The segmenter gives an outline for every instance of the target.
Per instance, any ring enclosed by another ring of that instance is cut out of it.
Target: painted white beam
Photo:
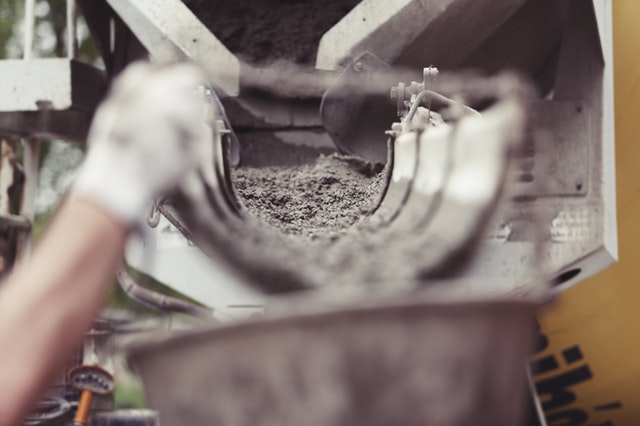
[[[106,86],[106,78],[103,72],[90,65],[66,58],[40,58],[25,60],[0,60],[0,74],[3,78],[3,82],[0,86],[0,112],[32,111],[47,110],[65,110],[71,108],[87,110],[93,110],[103,94]]]
[[[419,39],[424,41],[426,55],[436,49],[457,49],[464,56],[463,52],[469,53],[490,35],[518,9],[524,4],[526,0],[511,0],[497,2],[493,0],[363,0],[348,14],[325,34],[320,41],[316,62],[316,68],[326,70],[339,70],[363,52],[368,51],[391,64],[410,46]]]
[[[189,58],[201,65],[204,69],[209,79],[209,83],[215,86],[226,96],[235,96],[239,94],[240,66],[239,61],[198,19],[180,0],[165,0],[160,2],[155,0],[107,0],[110,5],[145,47],[152,57],[162,61],[184,58]]]

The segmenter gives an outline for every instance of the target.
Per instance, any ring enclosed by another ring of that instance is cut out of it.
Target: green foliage
[[[5,58],[11,56],[8,54],[9,46],[9,42],[16,33],[17,36],[18,28],[16,24],[24,12],[24,0],[3,0],[0,4],[0,55]]]
[[[35,216],[34,223],[32,231],[32,237],[35,242],[42,234],[44,230],[46,225],[49,221],[54,213],[54,209],[48,209],[46,212],[40,213]]]
[[[117,409],[140,409],[145,407],[144,393],[141,385],[138,381],[125,379],[123,380],[116,380],[116,383],[114,391],[115,407]]]

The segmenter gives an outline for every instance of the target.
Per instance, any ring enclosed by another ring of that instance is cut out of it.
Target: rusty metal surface
[[[51,110],[42,111],[8,112],[0,112],[0,134],[6,134],[16,136],[31,136],[42,139],[59,139],[76,142],[84,142],[85,138],[88,133],[89,125],[92,115],[92,111],[72,110],[55,111]]]
[[[198,331],[141,344],[131,350],[130,360],[144,379],[148,404],[159,412],[162,425],[300,426],[305,425],[331,426],[448,425],[496,425],[519,424],[526,393],[525,359],[530,349],[534,303],[521,301],[457,302],[421,302],[416,295],[410,301],[272,319]]]

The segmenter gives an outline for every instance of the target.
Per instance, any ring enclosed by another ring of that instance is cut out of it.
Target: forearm
[[[105,101],[96,110],[88,138],[89,149],[71,190],[71,199],[59,211],[29,260],[18,267],[12,277],[0,287],[0,426],[15,425],[81,342],[106,296],[127,235],[127,229],[143,216],[153,199],[175,189],[187,174],[196,170],[200,162],[210,161],[215,119],[194,89],[205,80],[200,70],[191,64],[160,66],[139,63],[130,66],[114,82]]]
[[[76,199],[65,204],[57,214],[28,261],[18,266],[15,272],[0,288],[0,353],[0,425],[13,425],[59,372],[74,350],[82,342],[84,334],[90,327],[95,314],[103,304],[111,284],[114,270],[121,258],[122,250],[127,234],[125,227],[91,203]]]

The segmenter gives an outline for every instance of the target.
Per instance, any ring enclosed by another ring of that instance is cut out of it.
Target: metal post
[[[23,59],[28,60],[32,58],[33,48],[34,35],[35,19],[35,0],[25,0],[25,20],[24,43],[24,48]]]
[[[24,145],[23,168],[24,168],[25,178],[22,203],[20,211],[20,215],[32,224],[34,223],[35,213],[35,203],[39,171],[40,143],[33,138],[25,139]],[[18,256],[24,256],[28,254],[30,250],[32,241],[31,234],[31,227],[22,234],[18,252]]]
[[[66,0],[67,24],[67,57],[71,59],[75,58],[77,54],[78,45],[77,40],[77,36],[76,31],[77,25],[76,16],[77,18],[76,5],[75,0]]]

